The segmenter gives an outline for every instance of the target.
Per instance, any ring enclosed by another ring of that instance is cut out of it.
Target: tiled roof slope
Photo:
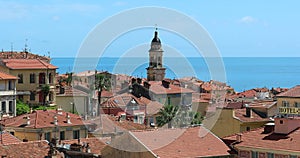
[[[229,148],[218,138],[206,129],[203,127],[190,127],[192,128],[180,129],[164,129],[148,131],[136,132],[132,132],[137,139],[151,150],[157,155],[161,158],[178,157],[202,157],[215,156],[228,155]]]
[[[5,80],[14,79],[14,80],[18,79],[18,77],[5,73],[0,71],[0,80]]]
[[[59,68],[42,60],[38,59],[2,59],[2,61],[6,67],[10,68],[11,69],[56,69]]]
[[[2,144],[6,145],[8,144],[12,144],[21,142],[19,139],[9,133],[4,131],[5,132],[0,133],[0,145]]]
[[[48,155],[49,147],[48,142],[44,140],[40,141],[38,141],[24,142],[12,144],[4,145],[0,145],[0,156],[5,156],[9,158],[43,158]]]
[[[189,89],[177,86],[170,84],[169,83],[169,88],[166,88],[163,86],[161,81],[149,81],[150,87],[150,91],[156,94],[170,94],[187,93],[193,93],[194,91]]]
[[[57,114],[59,113],[55,110],[36,110],[31,113],[18,116],[11,118],[6,119],[0,122],[2,123],[7,127],[15,127],[34,128],[38,128],[55,127],[54,123],[54,116],[57,116],[58,124],[58,126],[69,126],[84,125],[81,119],[81,117],[75,114],[69,113],[68,114],[70,117],[71,124],[68,124],[66,121],[67,112],[62,111],[62,114]],[[26,125],[26,117],[30,117],[30,125]]]
[[[241,142],[235,145],[237,147],[247,147],[263,149],[281,151],[299,152],[300,154],[300,130],[299,128],[288,134],[279,134],[273,133],[265,134],[264,132],[264,128],[259,128],[254,130],[242,133]],[[235,135],[227,137],[223,138],[223,139],[228,141],[229,140],[235,141],[236,140],[236,136]]]
[[[50,60],[50,58],[45,56],[42,56],[28,52],[23,52],[25,51],[20,52],[12,51],[14,52],[10,51],[4,51],[0,52],[0,58],[3,59],[38,59],[43,60],[49,62]]]
[[[292,88],[287,91],[281,93],[276,96],[279,97],[300,97],[300,85],[298,85]]]

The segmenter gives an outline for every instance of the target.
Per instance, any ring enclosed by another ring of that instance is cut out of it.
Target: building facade
[[[29,59],[25,58],[23,59],[1,59],[0,64],[0,70],[12,75],[18,77],[16,86],[18,98],[29,104],[37,104],[42,105],[40,104],[55,105],[55,76],[57,67],[51,64],[39,59]],[[48,94],[43,93],[43,87],[48,85],[50,90]]]
[[[16,82],[18,78],[15,76],[13,76],[3,72],[0,72],[0,100],[1,104],[0,115],[0,120],[4,117],[11,117],[16,116]]]

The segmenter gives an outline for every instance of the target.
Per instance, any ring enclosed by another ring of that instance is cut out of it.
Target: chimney
[[[131,79],[131,84],[134,84],[136,81],[136,79],[134,78]]]
[[[151,86],[148,82],[145,81],[143,84],[145,88],[150,89],[150,85]]]
[[[68,113],[67,112],[66,118],[66,122],[69,124],[71,124],[70,117]]]
[[[59,93],[60,94],[64,94],[65,92],[65,91],[64,87],[60,86]]]
[[[251,116],[252,118],[252,109],[251,108],[247,106],[246,109],[246,115],[245,116],[250,118]]]
[[[263,133],[266,134],[273,132],[275,127],[275,123],[271,122],[266,124],[265,124]]]
[[[140,84],[142,83],[142,79],[141,78],[137,78],[137,83]]]
[[[170,82],[166,81],[167,80],[162,80],[162,84],[164,88],[169,88]]]
[[[62,109],[60,105],[57,109],[57,114],[62,115]]]
[[[54,119],[54,125],[56,125],[57,127],[58,123],[57,116],[55,114]]]
[[[236,142],[239,143],[242,141],[242,135],[243,134],[239,133],[237,134],[236,135]]]
[[[28,116],[27,116],[23,117],[23,118],[25,122],[24,124],[29,125],[30,125],[30,117]]]

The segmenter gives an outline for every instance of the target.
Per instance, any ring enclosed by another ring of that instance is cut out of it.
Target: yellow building
[[[252,110],[253,109],[246,107],[248,108],[218,108],[213,116],[209,116],[205,121],[204,119],[204,124],[210,126],[211,130],[213,133],[222,138],[222,137],[234,134],[245,131],[247,131],[264,126],[264,124],[268,123],[270,120],[269,118],[263,118]]]
[[[56,72],[57,67],[45,61],[38,58],[30,59],[26,58],[20,59],[13,59],[7,58],[9,59],[0,59],[0,70],[10,74],[18,77],[17,85],[16,86],[18,98],[30,104],[43,104],[44,100],[44,95],[40,89],[45,85],[50,85],[50,93],[46,97],[45,104],[50,105],[55,105],[55,94],[54,90],[55,86],[55,79],[54,79]]]
[[[277,95],[276,94],[277,102],[277,106],[278,108],[283,107],[293,107],[300,108],[300,85],[298,85],[294,87],[285,92],[281,93]]]
[[[46,140],[50,141],[52,138],[56,138],[60,140],[64,140],[73,139],[83,138],[87,137],[88,133],[84,123],[82,121],[80,116],[70,113],[65,112],[61,110],[36,110],[31,113],[22,115],[12,118],[6,119],[1,122],[5,126],[5,130],[11,133],[19,139],[22,140],[34,141],[35,140]]]

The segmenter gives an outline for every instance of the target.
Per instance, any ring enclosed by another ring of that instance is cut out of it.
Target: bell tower
[[[151,43],[151,47],[149,51],[149,66],[147,69],[147,80],[150,81],[161,81],[163,80],[165,76],[165,72],[166,68],[163,67],[163,52],[160,39],[159,40],[158,36],[157,27],[154,33],[154,38],[153,38]]]

